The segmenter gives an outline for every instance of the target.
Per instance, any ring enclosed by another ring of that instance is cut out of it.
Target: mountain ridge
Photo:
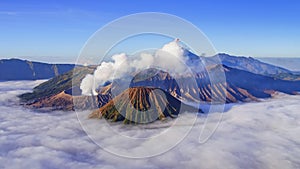
[[[204,85],[208,83],[206,78],[205,80],[206,75],[203,73],[197,75],[200,80],[202,76],[205,83],[198,89],[193,88],[200,93],[200,98],[205,101],[209,101],[209,93],[216,89],[221,91],[226,92],[226,102],[249,101],[257,101],[259,97],[264,98],[271,97],[276,90],[268,89],[260,89],[259,91],[249,88],[247,88],[247,76],[252,77],[252,81],[255,81],[255,78],[269,79],[268,82],[279,80],[284,80],[288,83],[295,83],[297,88],[298,80],[300,76],[296,75],[294,79],[283,77],[283,78],[266,75],[257,74],[223,65],[219,68],[224,70],[228,80],[233,79],[232,83],[219,84],[215,86]],[[30,104],[34,102],[41,102],[51,96],[63,92],[70,95],[74,95],[75,88],[77,90],[76,95],[80,95],[80,91],[79,87],[80,81],[85,75],[94,71],[96,67],[83,67],[78,68],[78,71],[71,72],[55,77],[48,81],[38,86],[34,89],[33,93],[24,94],[20,96],[22,100],[26,103]],[[106,86],[105,90],[100,91],[97,97],[98,103],[98,107],[102,107],[111,100],[114,99],[110,92],[112,86],[108,87]],[[182,92],[180,97],[175,90],[168,88],[168,89],[158,85],[153,87],[158,87],[163,89],[171,93],[175,97],[181,99],[185,97],[190,99],[190,101],[195,101],[195,98],[199,98],[196,93],[186,92],[188,93]],[[72,86],[72,81],[73,77],[79,77],[76,81],[75,86]],[[240,72],[239,78],[234,81],[234,77],[239,74]],[[246,80],[238,83],[241,78]],[[286,91],[290,94],[294,94],[290,91]],[[52,91],[54,86],[57,90]],[[186,85],[186,89],[190,88]],[[196,56],[193,58],[197,60]],[[238,58],[233,56],[232,58]],[[256,62],[260,64],[260,61]],[[67,83],[69,85],[63,85]],[[242,88],[241,85],[245,85]],[[60,83],[63,81],[65,83]],[[247,60],[251,61],[252,59]]]
[[[60,75],[69,71],[75,67],[75,64],[54,64],[38,62],[25,60],[18,59],[12,58],[14,59],[1,59],[0,62],[0,81],[21,80],[31,80],[48,79]]]

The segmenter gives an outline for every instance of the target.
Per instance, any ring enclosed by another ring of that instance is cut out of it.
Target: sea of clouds
[[[119,168],[125,169],[158,168],[203,168],[207,169],[224,168],[286,168],[300,168],[300,103],[300,96],[292,96],[278,93],[274,98],[255,103],[233,104],[224,112],[222,121],[213,136],[206,143],[199,143],[199,134],[203,125],[202,121],[208,116],[199,115],[195,126],[185,139],[170,150],[162,154],[148,158],[136,159],[121,157],[110,153],[101,148],[90,139],[81,127],[75,112],[46,112],[26,109],[18,105],[17,95],[31,90],[31,88],[43,81],[18,81],[14,82],[0,82],[0,168],[84,168],[104,168],[108,169]],[[128,143],[124,144],[111,131],[105,134],[101,133],[98,135],[113,145],[120,145],[128,149],[139,148],[146,145],[149,150],[161,143],[152,145],[142,144],[138,145]],[[123,128],[122,132],[128,136],[137,135],[143,136],[138,127],[131,127],[120,124],[113,124],[118,128]],[[158,122],[143,128],[143,131],[158,133],[173,122],[162,123]],[[210,113],[207,123],[214,126],[219,122],[220,113]],[[102,120],[90,120],[91,124],[97,122],[101,127]],[[178,118],[185,118],[191,115],[187,113]]]

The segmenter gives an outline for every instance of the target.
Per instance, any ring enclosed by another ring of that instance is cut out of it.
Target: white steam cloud
[[[163,46],[161,49],[157,50],[155,54],[143,53],[139,54],[138,56],[130,57],[124,53],[119,54],[112,56],[112,61],[108,62],[102,62],[100,66],[98,66],[93,75],[89,74],[82,80],[80,87],[83,95],[95,95],[97,94],[96,90],[99,86],[104,84],[105,82],[120,78],[126,76],[131,74],[129,73],[135,72],[151,67],[157,67],[165,70],[170,73],[182,73],[188,70],[185,64],[186,57],[184,57],[185,50],[180,46],[178,38],[177,39]]]

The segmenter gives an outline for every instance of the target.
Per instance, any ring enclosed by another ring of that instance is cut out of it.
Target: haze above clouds
[[[286,68],[287,69],[294,71],[296,71],[300,72],[300,58],[256,58],[264,62],[275,65]]]
[[[0,82],[0,93],[1,97],[0,112],[0,168],[117,168],[131,169],[138,168],[176,168],[180,169],[185,168],[260,168],[300,168],[300,138],[298,133],[300,133],[300,121],[299,106],[300,96],[290,96],[282,94],[277,95],[275,98],[256,103],[250,103],[233,105],[230,110],[223,114],[223,120],[216,132],[205,144],[199,144],[198,139],[202,123],[198,122],[195,127],[185,139],[173,149],[161,155],[149,158],[139,159],[124,158],[108,153],[94,144],[82,129],[77,119],[75,112],[39,112],[23,108],[17,105],[17,100],[16,95],[30,90],[32,86],[41,82],[19,81],[17,82]],[[122,140],[117,140],[113,133],[106,135],[99,135],[114,144],[122,144]],[[219,117],[218,113],[213,113],[209,115],[209,125],[215,125]],[[136,146],[132,144],[125,144],[124,147],[129,149]],[[131,135],[134,130],[128,130],[127,135]],[[181,118],[185,118],[189,114],[183,114]],[[154,132],[157,129],[148,129]],[[205,117],[199,116],[199,120]],[[104,121],[98,120],[99,124]],[[158,123],[158,127],[162,126]]]

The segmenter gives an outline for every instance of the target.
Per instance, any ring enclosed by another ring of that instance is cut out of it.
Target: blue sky
[[[25,1],[17,0],[2,0],[0,3],[0,58],[6,58],[17,57],[32,60],[55,62],[70,62],[75,61],[80,50],[90,36],[101,27],[113,20],[123,16],[140,12],[162,12],[176,15],[191,22],[204,32],[213,44],[218,52],[223,52],[235,55],[240,55],[258,57],[300,57],[300,2],[296,0],[253,0],[249,1],[235,0],[226,0],[188,1],[154,0],[148,1],[144,0],[120,1],[114,0],[106,1],[102,0],[92,1],[37,1],[29,0]]]

